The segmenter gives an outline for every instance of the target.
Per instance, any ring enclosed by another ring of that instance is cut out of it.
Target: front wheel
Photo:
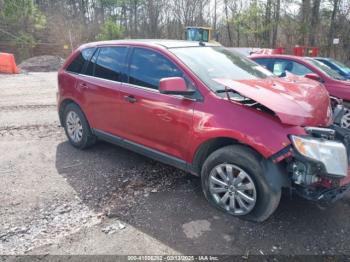
[[[348,107],[344,107],[344,113],[341,119],[341,127],[344,128],[350,128],[350,109]]]
[[[247,147],[240,145],[232,145],[220,149],[211,154],[204,163],[201,176],[202,180],[202,187],[204,194],[209,202],[217,208],[229,214],[243,219],[257,222],[261,222],[267,219],[275,210],[278,206],[281,195],[281,190],[276,191],[271,189],[266,180],[263,173],[263,168],[260,163],[260,158],[257,153]]]

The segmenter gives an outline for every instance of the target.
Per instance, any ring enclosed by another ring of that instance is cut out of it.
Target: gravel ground
[[[209,206],[202,195],[199,180],[171,167],[156,162],[124,149],[101,142],[89,150],[83,151],[76,150],[67,143],[63,130],[59,126],[55,105],[56,73],[30,73],[15,76],[0,75],[0,248],[0,254],[183,254],[237,254],[241,255],[268,254],[350,254],[350,207],[350,195],[326,210],[303,200],[284,197],[276,213],[266,223],[256,224],[232,218]]]

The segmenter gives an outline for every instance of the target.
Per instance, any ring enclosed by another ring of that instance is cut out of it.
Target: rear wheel
[[[266,181],[263,173],[263,169],[260,163],[260,157],[251,149],[241,145],[232,145],[220,149],[211,154],[204,163],[202,170],[202,187],[205,195],[209,202],[217,208],[233,216],[252,221],[261,222],[267,219],[275,210],[278,206],[281,194],[281,190],[274,192],[270,187]]]
[[[92,133],[89,125],[83,113],[79,107],[75,104],[71,103],[72,104],[68,104],[64,110],[64,126],[66,134],[71,144],[75,147],[80,149],[84,149],[88,147],[93,145],[96,141],[96,137]]]

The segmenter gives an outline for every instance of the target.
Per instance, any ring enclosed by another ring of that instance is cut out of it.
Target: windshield
[[[346,80],[345,78],[335,71],[323,63],[317,60],[310,58],[306,58],[306,60],[315,66],[322,71],[327,75],[334,79],[339,80]]]
[[[330,59],[331,62],[336,65],[344,72],[347,74],[350,74],[350,68],[344,64],[336,60],[332,59]]]
[[[204,29],[200,28],[188,28],[187,31],[187,40],[192,41],[201,41],[208,42],[209,40],[209,30]]]
[[[270,71],[234,51],[231,51],[223,47],[199,47],[173,48],[169,50],[173,53],[184,63],[210,88],[214,91],[222,90],[225,87],[213,80],[219,78],[239,80],[262,79],[275,76]]]

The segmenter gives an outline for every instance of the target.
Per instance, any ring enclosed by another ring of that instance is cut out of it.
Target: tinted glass
[[[95,65],[94,76],[105,79],[116,81],[122,81],[122,74],[124,69],[125,63],[125,59],[127,51],[127,47],[104,47],[100,49],[97,60]]]
[[[196,47],[176,48],[169,49],[181,60],[210,88],[215,91],[222,89],[222,86],[213,79],[220,78],[237,80],[256,79],[261,79],[274,76],[273,74],[263,67],[242,55],[222,47],[211,47],[200,46]]]
[[[88,64],[84,73],[86,75],[93,76],[95,71],[97,58],[99,52],[97,51],[96,51],[93,56],[90,60]]]
[[[81,73],[84,66],[90,59],[95,50],[95,48],[87,48],[89,49],[84,49],[72,62],[67,68],[67,72],[68,71],[76,73]]]
[[[133,53],[130,64],[129,80],[130,84],[132,84],[154,89],[158,89],[159,85],[160,79],[170,77],[183,77],[182,71],[177,68],[172,62],[160,54],[156,52],[149,50],[140,48],[136,48]]]

